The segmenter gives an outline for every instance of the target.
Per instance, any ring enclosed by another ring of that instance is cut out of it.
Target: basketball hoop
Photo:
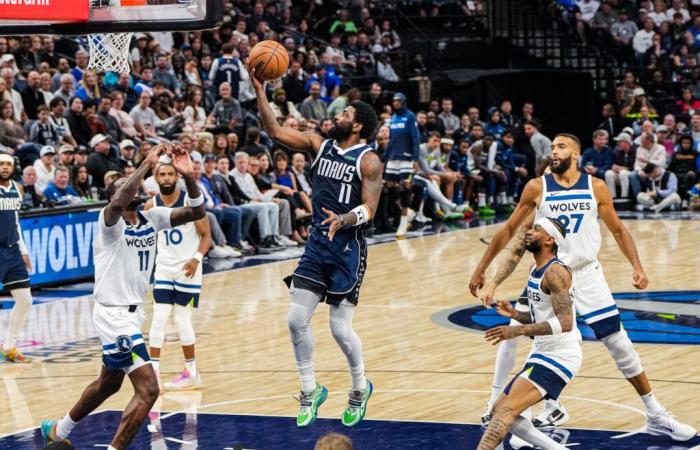
[[[131,72],[128,60],[129,54],[129,47],[133,33],[88,34],[90,56],[88,69],[98,72],[106,72],[110,71],[122,74]]]

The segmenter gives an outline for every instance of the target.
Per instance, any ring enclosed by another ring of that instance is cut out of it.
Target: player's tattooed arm
[[[505,317],[513,319],[523,324],[528,324],[532,323],[532,319],[529,313],[523,311],[519,311],[513,307],[511,303],[507,301],[498,301],[496,308],[497,313]]]
[[[555,314],[560,323],[562,332],[570,332],[573,328],[573,319],[572,301],[570,291],[572,281],[571,272],[559,264],[552,264],[545,274],[542,282],[543,288],[550,291],[550,300]]]
[[[525,251],[525,237],[528,227],[523,226],[518,231],[513,241],[513,245],[508,256],[500,266],[492,282],[498,286],[510,276],[518,265]]]

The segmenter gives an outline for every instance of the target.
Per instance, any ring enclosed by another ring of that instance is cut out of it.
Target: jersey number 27
[[[567,234],[572,233],[577,233],[581,225],[582,221],[584,217],[584,214],[571,214],[570,216],[566,215],[561,215],[557,218],[564,226]],[[571,222],[574,221],[573,226],[572,230],[569,225],[573,223]]]

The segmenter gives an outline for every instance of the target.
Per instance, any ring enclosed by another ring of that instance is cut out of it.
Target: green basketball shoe
[[[325,401],[328,395],[328,390],[323,386],[317,383],[316,389],[312,392],[308,392],[301,391],[299,396],[297,399],[300,403],[300,410],[297,416],[297,427],[306,427],[312,424],[316,420],[319,408]]]
[[[342,420],[342,424],[349,427],[356,425],[364,418],[368,401],[372,394],[373,390],[373,385],[369,379],[367,379],[367,386],[364,391],[354,390],[350,390],[348,404],[343,413]]]

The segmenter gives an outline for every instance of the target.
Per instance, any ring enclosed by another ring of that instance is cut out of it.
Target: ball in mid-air
[[[288,68],[289,62],[289,56],[287,51],[282,44],[273,40],[264,40],[255,45],[250,52],[248,59],[248,65],[250,69],[255,69],[255,75],[257,79],[268,81],[274,80],[282,76]]]

